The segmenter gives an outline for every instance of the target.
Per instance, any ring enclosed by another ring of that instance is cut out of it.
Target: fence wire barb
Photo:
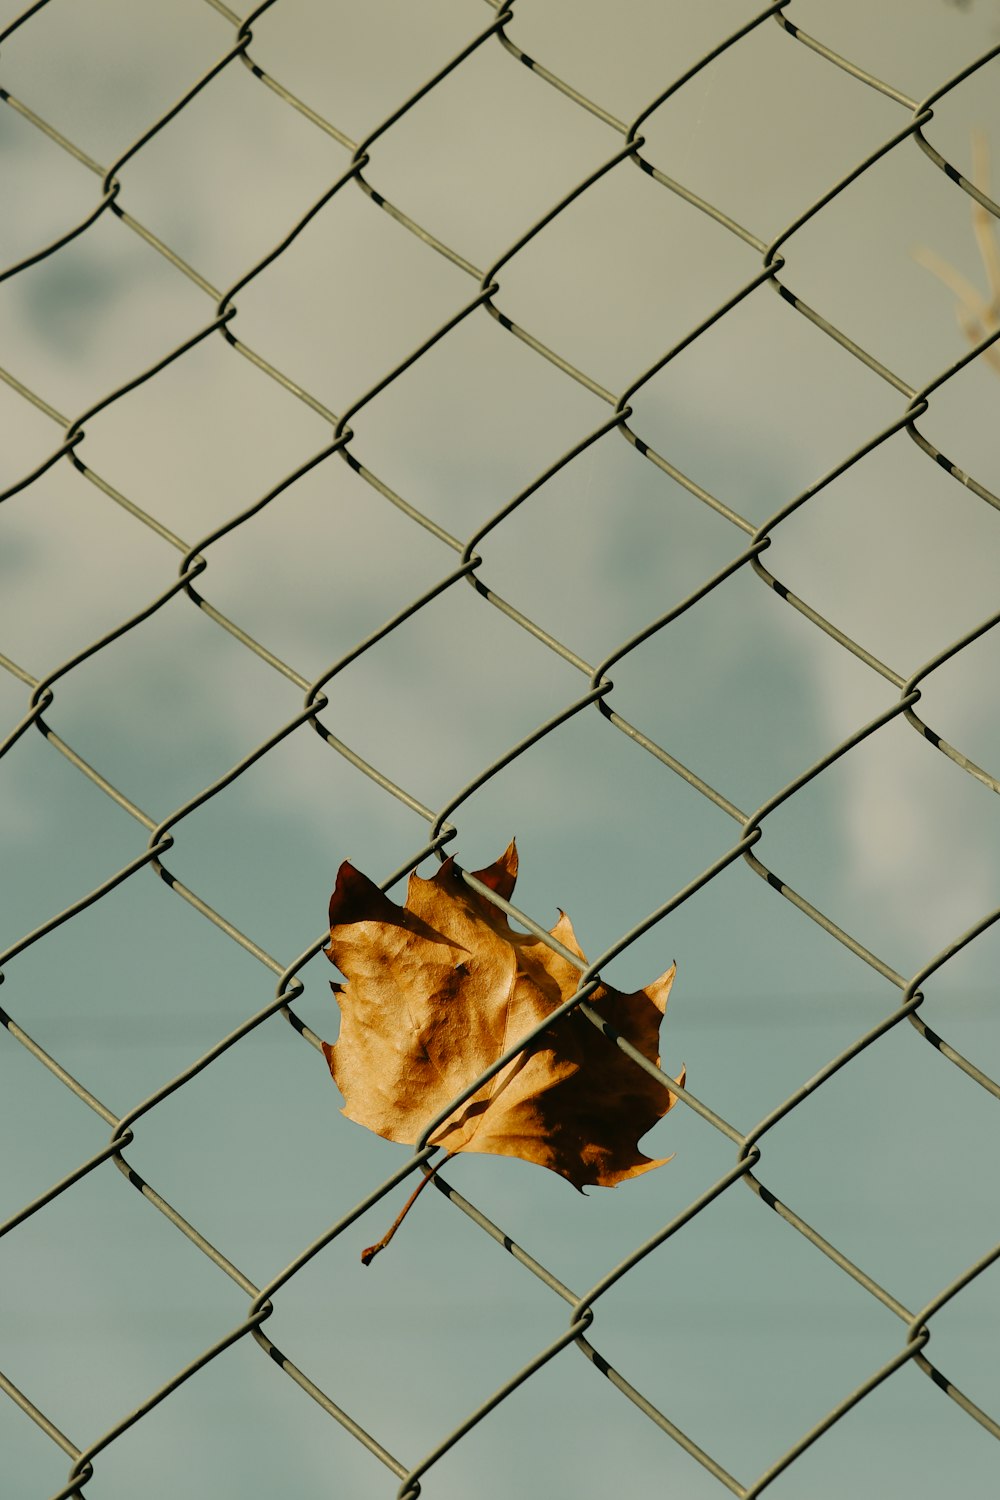
[[[87,481],[128,518],[181,554],[177,577],[138,608],[39,676],[1,655],[0,668],[29,692],[27,708],[0,746],[3,758],[37,729],[43,751],[52,750],[140,826],[146,838],[135,854],[6,948],[3,968],[146,870],[271,975],[275,995],[185,1067],[119,1114],[37,1041],[11,1010],[0,1010],[3,1032],[111,1130],[110,1139],[0,1225],[0,1237],[11,1234],[107,1163],[248,1299],[243,1318],[80,1447],[45,1413],[45,1392],[24,1393],[12,1377],[0,1372],[1,1390],[71,1462],[69,1477],[51,1500],[97,1494],[101,1455],[200,1371],[242,1342],[258,1347],[283,1374],[396,1478],[398,1500],[414,1500],[437,1463],[537,1373],[573,1350],[721,1487],[745,1500],[758,1496],[845,1416],[909,1364],[985,1432],[1000,1439],[999,1423],[926,1357],[936,1315],[1000,1259],[1000,1245],[988,1248],[915,1311],[764,1184],[768,1132],[906,1020],[941,1061],[997,1099],[1000,1084],[924,1021],[922,984],[1000,920],[1000,910],[986,913],[907,978],[761,860],[770,815],[896,720],[973,781],[1000,792],[1000,780],[915,713],[925,680],[1000,624],[1000,611],[981,621],[906,676],[768,571],[761,558],[785,523],[838,479],[904,433],[916,452],[993,510],[1000,497],[942,454],[917,425],[933,411],[933,397],[1000,340],[998,327],[922,385],[913,385],[797,293],[787,247],[845,191],[895,152],[918,150],[925,165],[995,220],[1000,207],[926,137],[938,104],[1000,54],[1000,44],[970,61],[920,101],[800,29],[791,0],[769,3],[663,86],[629,122],[518,45],[518,0],[486,0],[493,17],[478,29],[470,7],[470,38],[359,141],[271,73],[253,25],[281,0],[265,0],[242,19],[221,0],[204,1],[236,31],[233,42],[105,168],[13,91],[0,87],[0,101],[99,185],[98,199],[83,216],[0,272],[8,282],[88,236],[101,219],[138,238],[213,304],[208,321],[70,419],[11,370],[1,373],[8,390],[63,431],[52,452],[0,493],[3,502],[33,488],[65,458],[74,482]],[[556,941],[539,922],[456,865],[467,884],[580,970],[578,990],[550,1018],[516,1041],[430,1121],[407,1159],[260,1286],[126,1160],[142,1120],[276,1015],[298,1039],[317,1049],[320,1040],[294,1008],[306,988],[298,974],[325,945],[323,933],[293,960],[273,954],[162,863],[182,835],[180,826],[306,726],[329,750],[426,823],[426,838],[381,885],[387,892],[429,857],[443,860],[461,831],[456,818],[466,801],[558,728],[589,710],[739,826],[701,871],[621,934],[589,965]],[[580,1293],[436,1173],[431,1180],[443,1199],[569,1310],[566,1325],[453,1427],[404,1461],[277,1347],[263,1330],[281,1292],[306,1266],[406,1178],[432,1169],[434,1129],[560,1016],[576,1010],[735,1149],[735,1160],[658,1230]],[[738,1478],[602,1356],[593,1339],[601,1299],[637,1266],[741,1182],[784,1224],[905,1326],[900,1343],[755,1477]],[[747,1130],[648,1061],[589,1004],[605,968],[726,870],[743,866],[896,992],[858,1036]],[[758,581],[890,691],[881,707],[749,813],[617,710],[610,670],[736,576]],[[659,373],[766,287],[903,401],[903,409],[758,526],[684,472],[642,436],[632,401]],[[494,590],[480,545],[568,466],[617,432],[642,459],[733,530],[734,554],[673,607],[636,629],[595,664]],[[649,192],[670,194],[759,258],[760,265],[618,393],[503,310],[504,270],[563,214],[609,176],[638,166]],[[512,632],[518,632],[584,676],[587,682],[452,793],[436,811],[323,722],[332,681],[461,583]],[[484,317],[612,411],[471,531],[464,542],[368,468],[352,420],[468,321]],[[304,695],[302,706],[224,772],[163,816],[143,809],[46,722],[67,677],[174,603],[191,606]],[[641,129],[667,101],[770,22],[784,41],[906,112],[908,118],[766,240],[655,159]],[[336,454],[371,491],[442,550],[444,572],[316,675],[288,662],[210,600],[213,550]],[[551,204],[484,270],[384,196],[378,186],[378,142],[405,125],[409,112],[488,47],[615,137],[605,158]],[[477,286],[410,351],[347,401],[340,413],[239,337],[239,296],[287,253],[306,228],[353,184],[365,203]],[[328,426],[330,438],[269,488],[190,544],[86,461],[88,425],[186,357],[214,336]],[[283,108],[351,154],[349,164],[263,255],[223,290],[129,211],[129,166],[237,61]],[[0,32],[6,44],[51,2],[37,0]]]

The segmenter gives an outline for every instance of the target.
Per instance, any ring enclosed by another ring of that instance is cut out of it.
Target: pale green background
[[[668,1416],[746,1484],[905,1343],[905,1327],[738,1184],[598,1303],[592,1341]],[[266,1330],[282,1350],[404,1462],[414,1463],[566,1326],[567,1308],[432,1191],[369,1272],[357,1260],[402,1201],[398,1189],[281,1290]],[[915,1311],[998,1240],[996,1102],[903,1025],[831,1081],[764,1141],[761,1180]],[[245,1316],[244,1296],[107,1163],[0,1243],[0,1367],[82,1448]],[[665,1065],[744,1131],[894,1006],[893,990],[738,863],[607,968],[626,989],[679,962],[664,1038]],[[128,1161],[249,1276],[262,1284],[407,1158],[346,1120],[321,1059],[276,1017],[139,1123]],[[896,720],[768,820],[759,857],[905,975],[1000,902],[995,806],[988,792]],[[8,965],[2,1005],[113,1111],[128,1111],[274,994],[268,972],[146,871]],[[562,728],[474,795],[457,816],[461,862],[487,864],[516,832],[523,860],[517,901],[544,923],[566,908],[588,953],[599,952],[733,845],[738,826],[590,711]],[[744,571],[614,670],[614,705],[748,812],[894,699],[893,691]],[[901,411],[903,399],[764,287],[638,394],[633,427],[755,525]],[[781,528],[766,560],[776,575],[904,675],[996,608],[998,516],[899,435]],[[483,579],[593,663],[743,550],[743,537],[611,434],[483,541]],[[624,162],[502,271],[498,306],[611,389],[621,389],[759,268],[755,252]],[[587,683],[461,584],[349,669],[330,691],[329,728],[434,808]],[[50,725],[153,817],[165,817],[300,710],[301,694],[181,598],[57,685]],[[424,826],[304,728],[178,829],[168,868],[284,963],[321,933],[335,870],[345,856],[381,880],[424,842]],[[480,313],[356,418],[354,450],[377,475],[462,539],[607,414],[607,408]],[[769,23],[714,64],[644,126],[648,157],[767,240],[908,117]],[[333,458],[210,552],[201,592],[309,678],[453,567],[455,557]],[[491,43],[372,148],[369,181],[481,269],[621,141]],[[238,301],[238,335],[338,412],[472,296],[476,285],[349,188]],[[350,155],[235,63],[123,170],[121,203],[220,287],[237,280],[349,164]],[[328,426],[215,337],[89,424],[81,455],[98,473],[192,544],[328,441]],[[245,1338],[99,1456],[88,1496],[391,1497],[397,1482]],[[951,297],[912,256],[927,245],[985,289],[965,196],[907,142],[788,242],[783,280],[914,386],[964,350]],[[61,253],[0,286],[1,363],[63,414],[73,417],[209,320],[212,302],[109,214]],[[196,0],[52,0],[0,52],[1,84],[106,166],[233,43],[226,20]],[[425,1477],[428,1498],[722,1496],[723,1489],[569,1348]],[[1,508],[2,650],[38,677],[170,585],[178,554],[62,464]],[[585,1196],[525,1163],[472,1157],[449,1167],[450,1181],[580,1293],[733,1165],[731,1144],[680,1106],[646,1142],[673,1163],[619,1190]],[[280,0],[255,27],[254,58],[347,134],[360,137],[490,20],[473,0],[352,5]],[[994,1440],[914,1369],[901,1370],[772,1486],[775,1497],[987,1496],[1000,1469]],[[13,941],[142,852],[144,831],[32,731],[0,764],[4,823],[2,941]],[[610,111],[629,119],[718,38],[755,13],[750,5],[518,0],[511,38]],[[794,22],[917,98],[1000,39],[996,4],[792,2]],[[4,1033],[2,1207],[11,1213],[104,1144],[106,1127]],[[8,108],[0,112],[1,262],[9,265],[78,221],[98,200],[98,180]],[[976,760],[997,769],[996,637],[988,635],[926,684],[924,717]],[[984,1409],[999,1412],[996,1266],[935,1318],[929,1356]],[[926,1019],[997,1076],[996,928],[931,981]],[[950,458],[996,491],[1000,380],[977,365],[939,392],[921,427]],[[66,1482],[66,1457],[7,1399],[0,1400],[4,1495],[43,1500]],[[997,62],[943,101],[927,134],[964,171],[977,125],[1000,161]],[[3,485],[26,473],[57,445],[60,428],[0,384]],[[305,969],[301,1015],[328,1039],[337,1027],[322,956]],[[2,676],[4,727],[27,709],[24,685]]]

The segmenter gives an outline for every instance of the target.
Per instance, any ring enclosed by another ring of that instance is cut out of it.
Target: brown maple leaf
[[[512,930],[503,911],[468,886],[448,859],[429,881],[411,874],[405,907],[400,908],[348,861],[341,866],[330,905],[331,942],[326,954],[348,980],[332,986],[342,1012],[338,1043],[322,1044],[331,1072],[345,1099],[343,1114],[388,1139],[412,1145],[451,1100],[579,989],[580,970],[541,940]],[[520,1157],[552,1169],[581,1189],[588,1184],[611,1186],[664,1163],[641,1154],[636,1143],[674,1104],[677,1097],[600,1034],[587,1018],[574,1011],[558,1019],[440,1124],[429,1140],[449,1153],[478,1152]],[[658,981],[631,995],[602,984],[588,1001],[625,1040],[658,1066],[658,1033],[675,970],[673,965]],[[517,874],[517,855],[513,842],[496,864],[476,873],[482,883],[509,900]],[[550,935],[584,961],[568,917],[562,914]]]

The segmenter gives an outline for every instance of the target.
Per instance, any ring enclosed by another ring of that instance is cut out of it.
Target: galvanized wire
[[[0,666],[30,690],[25,712],[0,747],[3,756],[31,729],[145,830],[146,845],[121,867],[9,946],[0,959],[3,967],[146,869],[275,976],[275,997],[125,1114],[103,1103],[5,1009],[0,1016],[7,1035],[112,1129],[109,1141],[0,1226],[7,1235],[107,1162],[248,1298],[244,1318],[102,1433],[73,1441],[44,1413],[45,1392],[26,1393],[0,1372],[3,1391],[72,1462],[67,1482],[52,1498],[87,1495],[104,1451],[202,1368],[248,1337],[292,1381],[395,1476],[400,1500],[412,1500],[438,1460],[544,1366],[574,1346],[613,1387],[735,1496],[756,1497],[858,1403],[910,1364],[987,1432],[1000,1439],[1000,1423],[963,1392],[927,1357],[936,1314],[1000,1258],[1000,1246],[989,1247],[920,1308],[910,1308],[772,1192],[762,1179],[766,1135],[842,1069],[905,1021],[968,1081],[1000,1099],[1000,1084],[922,1021],[925,982],[999,919],[990,911],[907,977],[836,922],[759,858],[766,819],[835,764],[898,718],[959,771],[997,792],[998,776],[943,739],[917,712],[922,682],[1000,622],[997,611],[905,676],[780,581],[763,562],[773,537],[789,518],[880,446],[909,437],[918,451],[994,510],[1000,498],[942,454],[918,425],[943,387],[1000,338],[1000,328],[919,388],[890,368],[797,294],[784,250],[795,235],[883,158],[916,148],[963,196],[1000,218],[998,203],[948,162],[924,134],[938,104],[1000,53],[1000,45],[976,58],[920,101],[800,30],[791,0],[774,0],[664,87],[632,121],[622,120],[518,45],[515,0],[496,4],[466,44],[359,142],[272,76],[254,52],[254,23],[279,0],[266,0],[243,19],[218,0],[206,1],[236,29],[233,42],[208,69],[107,168],[4,87],[1,100],[98,181],[96,203],[83,217],[0,273],[7,280],[58,254],[106,216],[139,237],[210,299],[203,325],[76,417],[66,416],[12,372],[0,373],[14,393],[63,429],[48,455],[0,495],[0,503],[34,485],[61,460],[180,555],[179,576],[144,605],[39,678],[4,656]],[[296,732],[308,724],[326,746],[427,823],[427,838],[381,885],[388,891],[431,854],[442,859],[460,831],[459,810],[474,793],[567,721],[591,709],[737,823],[732,841],[693,879],[624,932],[589,966],[551,937],[535,919],[464,871],[467,883],[580,970],[579,988],[555,1015],[577,1011],[735,1148],[735,1162],[669,1222],[581,1293],[573,1290],[438,1174],[431,1180],[449,1202],[569,1309],[566,1328],[448,1433],[434,1436],[423,1456],[397,1457],[275,1346],[264,1329],[281,1291],[310,1261],[410,1174],[430,1171],[434,1127],[550,1026],[552,1017],[515,1042],[429,1122],[408,1160],[259,1287],[130,1165],[127,1154],[141,1120],[277,1013],[314,1048],[320,1042],[294,1008],[304,989],[298,974],[326,942],[321,933],[292,961],[274,956],[177,877],[166,864],[180,825]],[[606,1360],[590,1339],[596,1303],[633,1268],[739,1183],[904,1325],[897,1348],[761,1473],[737,1478]],[[894,990],[867,1029],[747,1131],[650,1063],[588,1003],[606,965],[722,873],[739,861]],[[739,573],[758,580],[890,689],[880,710],[749,813],[617,710],[610,670]],[[758,526],[683,472],[635,431],[633,397],[673,359],[767,287],[903,398],[900,413]],[[502,597],[484,575],[480,544],[572,461],[613,433],[734,529],[734,555],[678,604],[645,624],[595,665]],[[608,175],[637,167],[657,192],[676,195],[761,258],[758,269],[617,394],[505,313],[503,270],[571,205]],[[217,779],[162,818],[142,809],[63,739],[46,719],[64,679],[180,595],[305,695],[302,708]],[[444,594],[460,585],[585,678],[582,689],[432,809],[333,732],[323,717],[334,678]],[[610,408],[610,413],[464,539],[452,534],[367,468],[350,421],[467,320],[485,316]],[[789,48],[803,48],[900,108],[899,127],[767,241],[644,154],[643,126],[657,109],[758,27],[780,27]],[[439,578],[315,677],[298,671],[204,596],[214,548],[334,454],[445,551]],[[607,157],[483,270],[387,199],[378,188],[376,142],[405,125],[410,109],[485,47],[494,47],[609,131]],[[336,197],[357,186],[368,202],[471,279],[470,294],[429,337],[337,413],[239,337],[240,294],[288,251],[305,227]],[[258,498],[191,544],[104,479],[86,462],[87,423],[215,335],[331,426],[332,438]],[[349,166],[263,257],[221,290],[128,212],[121,172],[235,62],[302,119],[352,153]],[[0,46],[50,3],[38,0],[0,33]]]

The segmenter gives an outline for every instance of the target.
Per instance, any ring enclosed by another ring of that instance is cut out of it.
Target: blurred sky
[[[0,284],[0,364],[50,409],[0,382],[0,487],[17,482],[58,447],[64,425],[208,324],[215,304],[350,166],[351,149],[491,20],[482,2],[278,0],[254,25],[253,60],[342,134],[325,132],[235,61],[121,169],[119,205],[200,273],[200,288],[110,212],[61,250]],[[329,423],[475,296],[478,279],[429,247],[349,183],[271,266],[236,295],[235,335],[310,395],[301,401],[216,335],[87,422],[77,455],[103,482],[192,547],[330,442]],[[607,1360],[742,1483],[749,1483],[905,1343],[905,1326],[738,1183],[599,1301],[591,1338]],[[438,1194],[426,1193],[389,1252],[367,1272],[357,1260],[402,1202],[398,1188],[282,1288],[265,1331],[296,1364],[404,1463],[413,1464],[566,1326],[567,1308]],[[759,1175],[772,1191],[914,1312],[997,1242],[995,1101],[904,1024],[847,1066],[765,1138]],[[246,1297],[106,1163],[4,1238],[1,1369],[82,1449],[246,1315]],[[607,979],[626,990],[679,963],[663,1037],[664,1065],[738,1130],[748,1130],[898,1003],[898,992],[738,861],[607,965]],[[345,1121],[322,1059],[277,1015],[144,1117],[126,1154],[132,1167],[260,1286],[405,1161],[406,1152]],[[756,855],[886,964],[907,977],[1000,903],[1000,862],[991,794],[897,717],[768,818]],[[899,695],[745,568],[611,669],[610,705],[748,815]],[[588,955],[602,952],[734,845],[740,825],[590,709],[495,775],[455,812],[457,858],[476,869],[518,836],[521,908],[549,926],[564,907]],[[129,1110],[274,996],[274,974],[146,870],[8,964],[2,1006],[117,1116]],[[671,464],[754,528],[896,418],[906,399],[764,284],[636,393],[630,427]],[[900,432],[782,523],[762,561],[789,588],[904,678],[997,609],[997,513]],[[593,666],[746,550],[748,535],[610,431],[477,543],[484,583]],[[761,253],[624,160],[499,270],[498,309],[616,395],[760,270]],[[327,728],[428,808],[437,810],[523,736],[586,692],[586,677],[460,581],[349,667],[328,688]],[[611,410],[479,309],[353,418],[351,450],[370,473],[462,544]],[[46,724],[154,821],[167,817],[301,711],[304,694],[180,595],[57,683]],[[426,824],[303,726],[179,826],[166,866],[283,966],[318,938],[342,858],[382,881],[426,843]],[[769,20],[697,75],[642,125],[647,160],[768,243],[910,117]],[[482,273],[562,196],[621,148],[621,137],[491,40],[373,144],[365,177],[378,192]],[[198,592],[309,681],[453,569],[459,556],[334,455],[213,546]],[[917,260],[928,249],[989,295],[966,195],[907,140],[786,241],[781,281],[912,388],[928,382],[966,351],[951,292]],[[397,1480],[244,1338],[99,1455],[86,1494],[108,1500],[176,1494],[391,1497]],[[105,170],[234,44],[232,23],[205,1],[51,0],[0,47],[0,86]],[[38,679],[171,586],[182,552],[62,461],[0,510],[0,652]],[[570,1348],[476,1428],[422,1481],[427,1497],[721,1495],[724,1489]],[[586,1198],[527,1164],[478,1156],[449,1165],[448,1180],[580,1294],[733,1166],[732,1144],[682,1104],[646,1140],[669,1167]],[[0,941],[12,944],[143,852],[143,828],[33,729],[0,761],[4,878]],[[902,1369],[773,1484],[775,1496],[982,1495],[997,1471],[996,1441],[915,1369]],[[745,4],[515,0],[510,40],[626,123],[755,10]],[[788,19],[917,101],[1000,41],[1000,5],[792,0]],[[3,1032],[4,1209],[12,1214],[105,1143],[107,1126]],[[0,113],[0,265],[14,265],[81,221],[99,202],[101,180],[9,103]],[[993,1077],[1000,1071],[993,928],[928,982],[924,1019]],[[921,687],[925,722],[997,774],[996,633],[957,654]],[[997,493],[1000,381],[981,358],[934,394],[920,431],[958,467]],[[928,1358],[997,1419],[996,1266],[935,1317]],[[996,59],[936,104],[927,139],[966,175],[978,129],[1000,174]],[[65,1484],[67,1457],[6,1399],[0,1431],[10,1495],[45,1498]],[[331,1041],[337,1020],[322,954],[305,967],[298,1014]],[[4,733],[28,710],[25,682],[0,671]]]

